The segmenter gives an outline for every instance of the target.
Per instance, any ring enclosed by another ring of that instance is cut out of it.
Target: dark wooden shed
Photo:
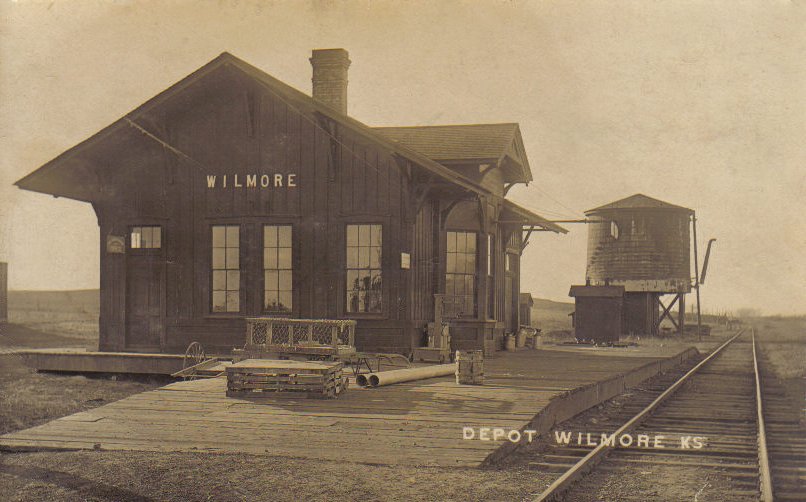
[[[618,341],[623,331],[623,308],[624,286],[572,286],[568,295],[575,298],[575,310],[573,318],[575,337],[579,340],[592,340],[598,342],[609,342]]]
[[[520,293],[519,300],[520,318],[520,322],[521,326],[533,326],[532,311],[534,304],[534,299],[530,293]]]
[[[421,344],[424,327],[434,319],[435,294],[445,295],[445,317],[450,321],[454,348],[495,348],[503,333],[518,326],[520,256],[531,230],[566,231],[562,228],[504,198],[508,187],[533,180],[517,123],[426,127],[372,128],[347,116],[347,52],[340,48],[313,52],[314,97],[302,93],[226,52],[119,120],[17,182],[20,188],[90,202],[98,216],[101,238],[101,281],[100,350],[177,352],[196,340],[209,349],[227,351],[244,343],[245,317],[262,315],[357,320],[356,345],[363,350],[407,353]]]

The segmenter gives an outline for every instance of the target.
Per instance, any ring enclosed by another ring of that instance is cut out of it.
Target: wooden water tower
[[[685,316],[685,295],[692,290],[692,278],[690,268],[690,223],[694,215],[694,210],[671,204],[640,194],[635,195],[585,212],[589,223],[586,281],[591,286],[623,286],[623,334],[658,334],[661,322],[668,318],[679,333],[683,333]],[[662,299],[665,295],[675,295],[666,305]],[[671,314],[674,305],[678,306],[677,319]]]

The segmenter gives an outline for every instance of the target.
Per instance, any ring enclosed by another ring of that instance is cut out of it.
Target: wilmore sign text
[[[297,187],[297,173],[289,173],[285,174],[238,174],[206,175],[207,189],[224,188],[253,188],[257,189],[276,188],[293,188]]]
[[[627,448],[632,447],[658,449],[669,448],[690,449],[701,449],[707,444],[707,437],[681,435],[677,439],[661,435],[631,434],[627,433],[619,435],[603,433],[599,434],[565,431],[554,431],[554,439],[557,444],[562,445],[596,446],[601,443],[606,446]],[[462,427],[462,436],[464,440],[497,441],[523,442],[531,443],[538,434],[536,430],[526,430],[480,427]]]

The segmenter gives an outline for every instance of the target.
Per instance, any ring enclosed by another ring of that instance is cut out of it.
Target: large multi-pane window
[[[240,230],[239,225],[213,225],[212,231],[212,312],[240,312]]]
[[[137,226],[131,228],[130,237],[130,245],[131,249],[157,249],[161,248],[161,226]]]
[[[475,232],[455,231],[448,231],[447,236],[446,279],[446,287],[444,305],[444,313],[450,317],[467,317],[476,315],[476,281],[477,237]]]
[[[347,225],[346,234],[346,309],[348,313],[382,313],[382,225],[376,224],[359,224],[357,225]]]
[[[292,239],[292,227],[288,225],[265,225],[263,229],[264,236],[263,243],[264,291],[264,310],[271,312],[290,313],[293,307],[293,292]]]

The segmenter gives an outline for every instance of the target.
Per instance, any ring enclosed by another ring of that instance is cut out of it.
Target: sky
[[[97,289],[99,282],[98,220],[88,204],[18,190],[12,183],[114,121],[226,50],[298,89],[310,93],[310,50],[342,46],[350,52],[349,114],[365,123],[376,126],[519,122],[535,182],[511,189],[512,199],[552,219],[582,218],[585,210],[640,192],[696,211],[701,249],[709,238],[716,238],[706,283],[702,287],[703,310],[713,313],[754,307],[768,314],[806,313],[806,202],[806,1],[531,1],[219,1],[0,1],[0,261],[9,261],[10,289]],[[522,289],[542,298],[568,301],[568,286],[585,282],[586,225],[571,224],[567,236],[542,233],[533,236],[523,258]]]

